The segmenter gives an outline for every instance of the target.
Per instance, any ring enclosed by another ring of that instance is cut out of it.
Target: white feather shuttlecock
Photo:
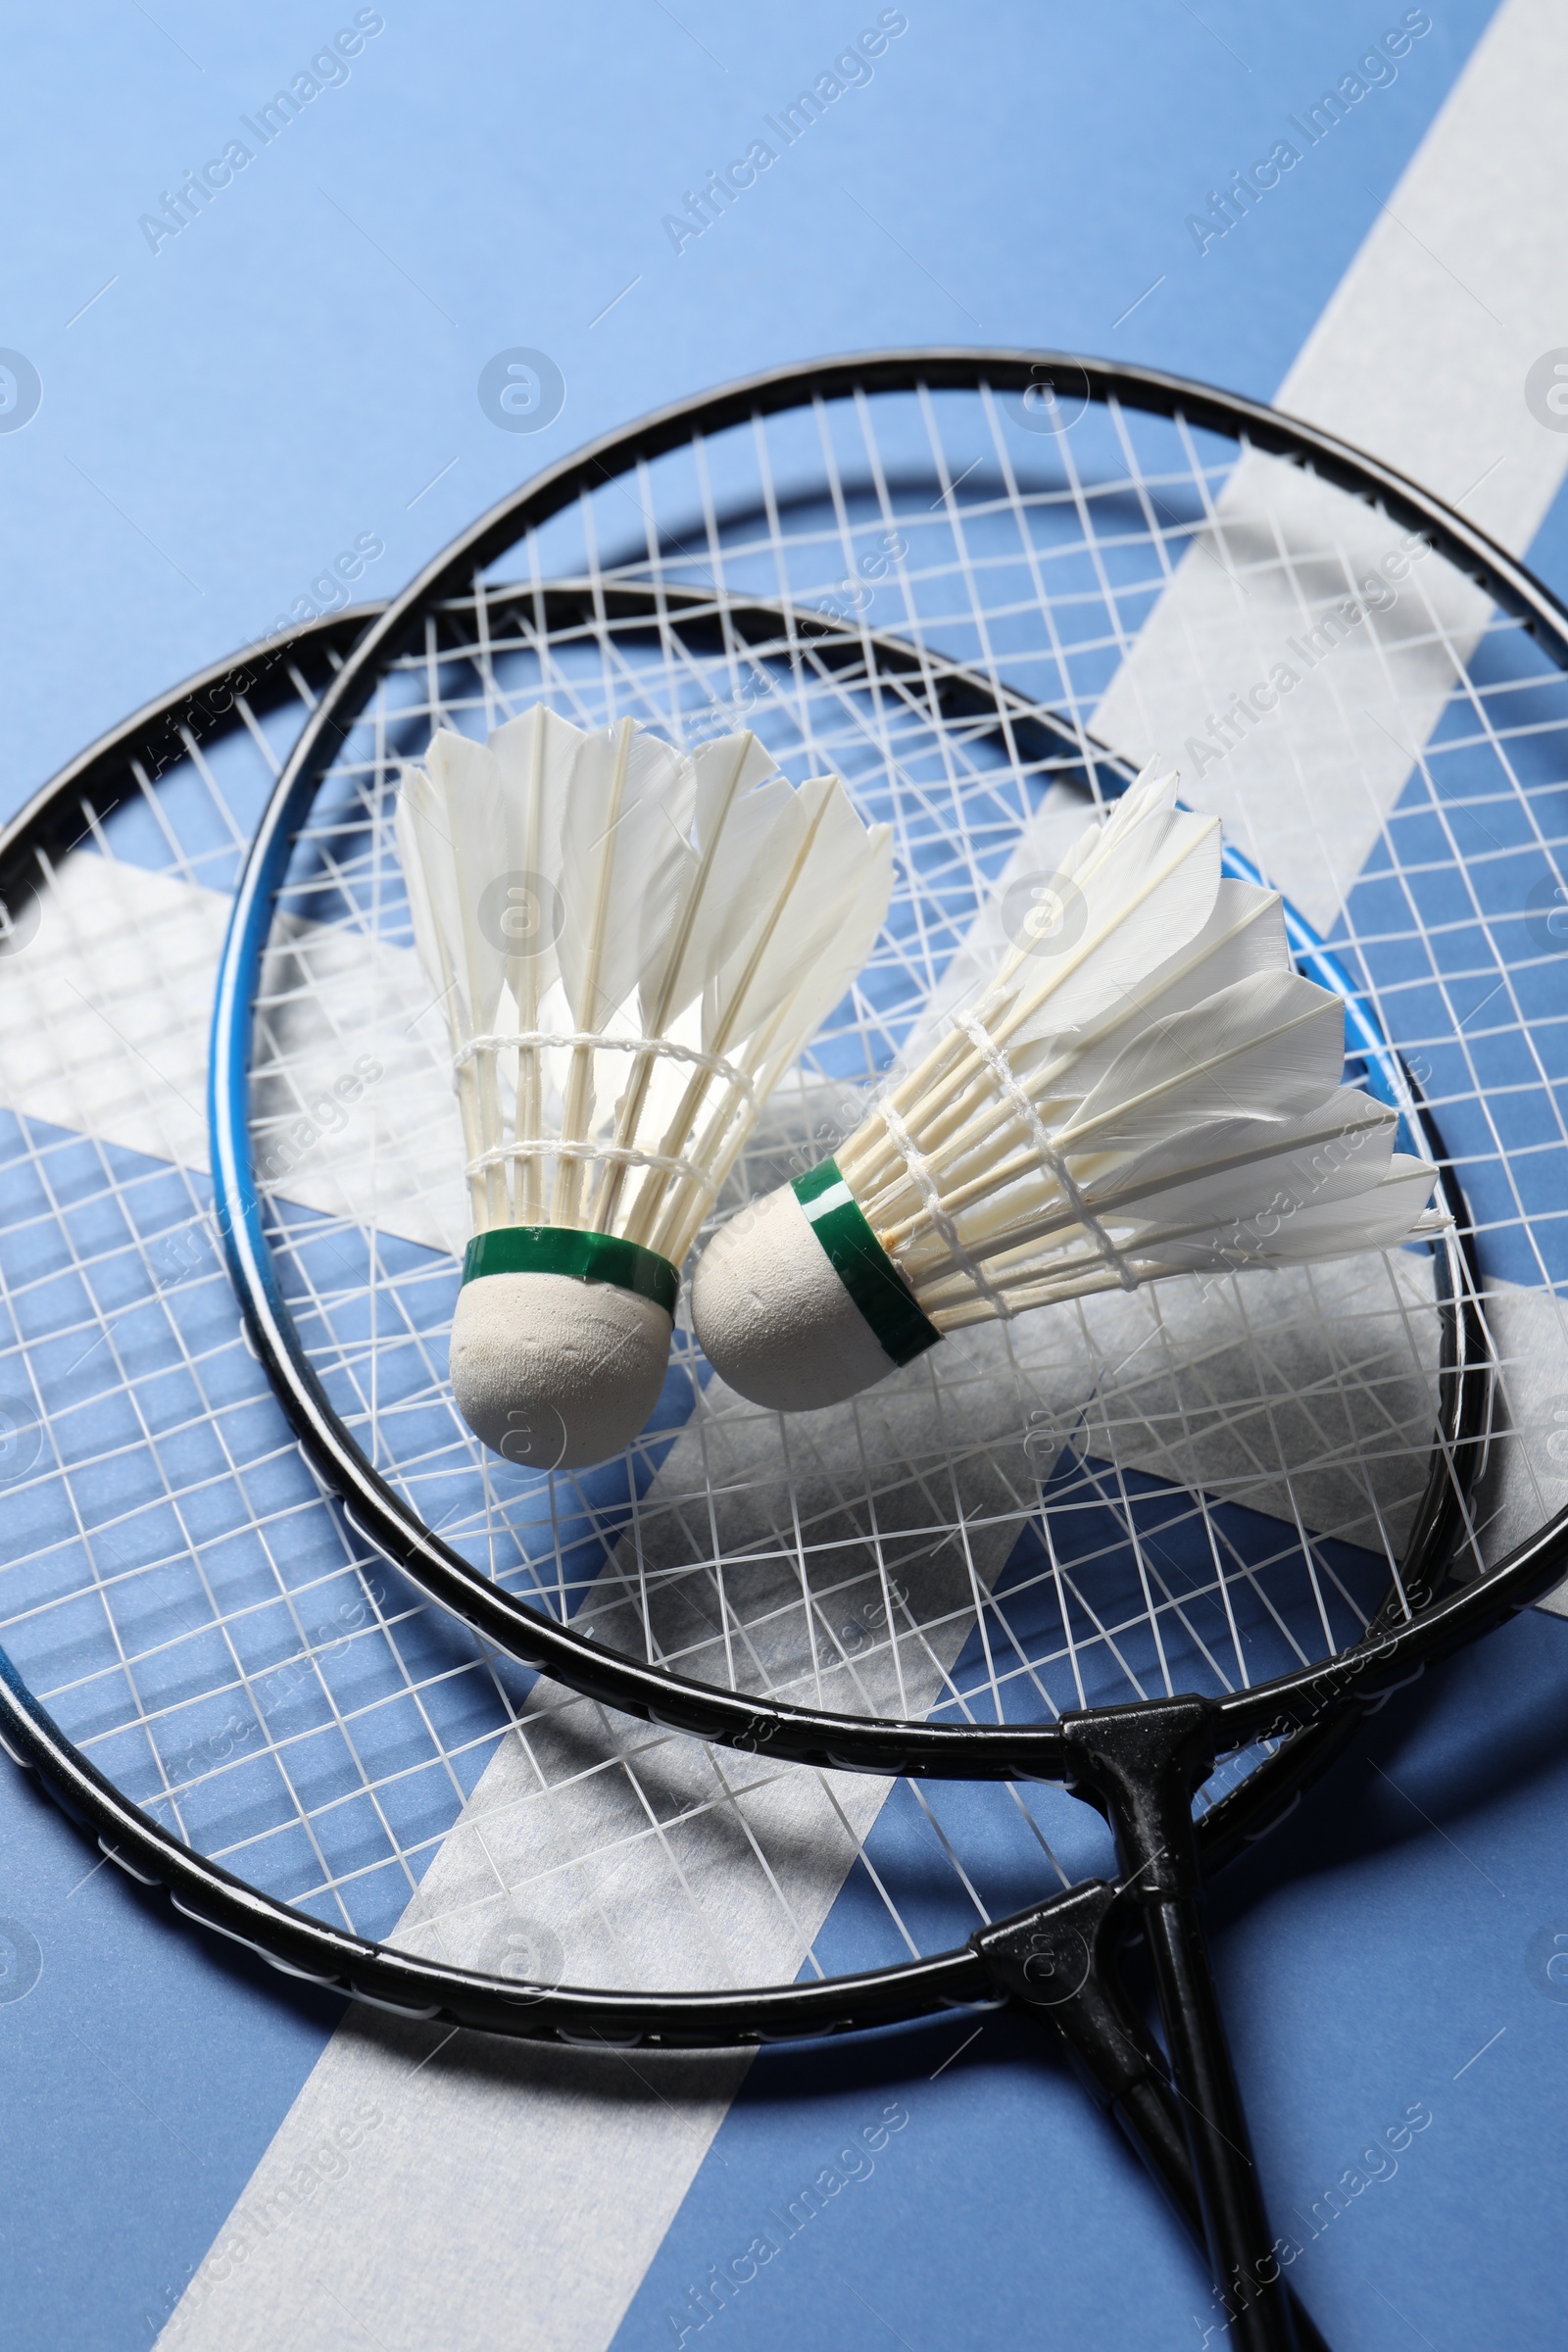
[[[1177,777],[1148,770],[1047,882],[1015,884],[1002,906],[1026,906],[986,993],[879,1102],[835,1156],[741,1212],[710,1245],[694,1272],[692,1309],[697,1335],[719,1377],[755,1403],[803,1410],[840,1402],[961,1326],[1107,1289],[1185,1272],[1295,1263],[1394,1245],[1424,1228],[1436,1169],[1395,1151],[1396,1112],[1344,1082],[1344,1002],[1292,969],[1278,894],[1220,874],[1220,822],[1177,807]]]
[[[479,742],[442,730],[399,791],[397,834],[418,954],[447,1018],[474,1222],[452,1332],[451,1374],[459,1407],[481,1442],[522,1467],[578,1467],[616,1454],[647,1421],[666,1372],[680,1266],[769,1090],[857,973],[885,915],[891,885],[890,827],[865,828],[835,776],[790,786],[749,732],[708,742],[688,757],[629,720],[585,734],[540,705]]]

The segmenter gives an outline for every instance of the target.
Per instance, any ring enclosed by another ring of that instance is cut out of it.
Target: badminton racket
[[[255,1333],[324,1478],[351,1494],[373,1540],[479,1626],[589,1694],[782,1758],[921,1775],[1062,1776],[1113,1818],[1124,1874],[1140,1888],[1211,2261],[1245,2337],[1276,2340],[1279,2272],[1264,2279],[1269,2238],[1197,1924],[1193,1855],[1177,1850],[1193,1786],[1210,1781],[1211,1743],[1243,1752],[1278,1724],[1206,1654],[1182,1682],[1218,1681],[1224,1695],[1152,1701],[1123,1660],[1090,1692],[1059,1585],[1048,1618],[1062,1688],[1052,1691],[1014,1611],[996,1630],[1036,1693],[1039,1733],[1007,1724],[1021,1693],[992,1689],[988,1723],[943,1723],[927,1697],[911,1722],[897,1638],[889,1641],[892,1690],[816,1642],[810,1555],[843,1569],[843,1468],[814,1459],[761,1531],[737,1501],[732,1457],[753,1425],[710,1386],[681,1446],[653,1440],[628,1458],[616,1550],[625,1591],[612,1676],[498,1596],[543,1540],[565,1615],[558,1486],[543,1513],[536,1481],[512,1494],[480,1465],[483,1500],[466,1514],[425,1391],[387,1385],[422,1343],[423,1274],[370,1275],[374,1398],[362,1385],[363,1300],[339,1324],[295,1250],[285,1272],[250,1182],[250,1121],[264,1144],[290,1109],[300,994],[342,1035],[349,1023],[292,957],[276,990],[264,974],[273,907],[297,924],[325,892],[382,937],[395,936],[399,884],[378,892],[375,808],[348,797],[385,759],[415,677],[423,700],[406,753],[438,714],[486,729],[542,691],[583,724],[636,715],[690,741],[733,699],[737,640],[773,685],[773,756],[858,769],[864,812],[890,817],[906,852],[906,895],[852,1006],[860,1053],[832,1027],[816,1046],[816,1078],[877,1073],[919,1027],[894,1010],[911,932],[926,941],[956,842],[984,863],[995,766],[939,847],[930,801],[952,782],[951,749],[927,758],[932,719],[967,710],[970,735],[1036,791],[1110,795],[1095,737],[1176,724],[1202,799],[1227,810],[1267,876],[1342,908],[1454,682],[1454,641],[1491,642],[1477,599],[1476,536],[1387,471],[1261,411],[1142,373],[1052,358],[888,357],[765,378],[650,420],[567,462],[482,522],[399,602],[351,662],[314,747],[308,729],[258,839],[221,979],[214,1059],[215,1143],[232,1256]],[[1309,1713],[1400,1647],[1360,1603],[1347,1636],[1312,1568]],[[564,570],[584,601],[524,615],[495,608],[496,565],[537,583]],[[859,1422],[862,1544],[888,1506],[867,1461],[900,1445],[880,1399]],[[731,663],[727,694],[697,678],[694,600],[711,600]],[[1347,697],[1360,696],[1394,752],[1346,765]],[[901,1729],[781,1699],[825,1677]],[[1006,1352],[963,1396],[1014,1394],[1029,1340],[1007,1328]],[[964,1592],[996,1685],[990,1591],[966,1544]],[[1550,602],[1493,561],[1500,609],[1539,625]],[[1411,1626],[1444,1623],[1443,1584],[1408,1579],[1398,1600]],[[727,1719],[675,1681],[701,1662],[732,1691]],[[1476,1289],[1452,1239],[1435,1254],[1443,1299]],[[1452,1362],[1480,1360],[1474,1299],[1442,1341]],[[1254,1633],[1224,1620],[1242,1684],[1258,1674]],[[926,956],[925,1018],[962,959]],[[913,1638],[957,1615],[951,1592],[921,1600]],[[855,670],[814,653],[823,630],[858,639]],[[376,1174],[407,1205],[418,1183],[387,1153]],[[745,1452],[752,1510],[779,1469]],[[1364,1024],[1375,980],[1336,968]],[[1374,1044],[1368,1075],[1396,1098],[1406,1092]],[[438,1494],[452,1534],[439,1559],[427,1538]],[[637,1649],[666,1681],[656,1694],[626,1670]],[[1158,1670],[1174,1692],[1156,1599],[1151,1604]],[[463,1536],[483,1544],[486,1576],[465,1575]],[[864,772],[858,736],[875,736],[882,789]],[[378,1211],[362,1184],[356,1229],[379,1232]],[[747,1717],[734,1701],[761,1686],[773,1702]],[[1451,1236],[1467,1217],[1452,1184],[1445,1203]],[[726,1533],[712,1541],[714,1481],[724,1494]],[[589,636],[608,683],[578,668]],[[368,1446],[341,1446],[357,1406]],[[779,1646],[761,1665],[759,1622]],[[1439,1421],[1451,1485],[1455,1441]]]

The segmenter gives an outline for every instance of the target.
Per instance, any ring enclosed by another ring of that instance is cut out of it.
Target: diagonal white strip
[[[1398,547],[1400,536],[1311,478],[1255,458],[1240,465],[1208,529],[1186,557],[1094,716],[1095,732],[1140,762],[1155,751],[1182,767],[1185,796],[1221,815],[1268,875],[1321,927],[1333,922],[1487,618],[1487,599],[1445,567],[1416,565],[1381,612],[1343,629],[1333,649],[1309,646],[1306,635]],[[1527,408],[1524,385],[1531,364],[1561,336],[1560,289],[1568,272],[1568,220],[1556,185],[1562,103],[1568,87],[1568,16],[1551,0],[1511,0],[1497,15],[1276,396],[1279,406],[1382,458],[1447,500],[1513,552],[1527,548],[1568,471],[1568,435],[1545,428]],[[1298,674],[1274,711],[1236,720],[1229,734],[1210,723],[1283,665]],[[1018,870],[1040,862],[1020,844]]]
[[[1322,930],[1333,925],[1487,621],[1491,600],[1449,565],[1419,558],[1420,546],[1347,496],[1271,459],[1250,454],[1238,465],[1209,525],[1187,555],[1091,722],[1097,735],[1140,764],[1152,754],[1180,770],[1184,800],[1222,817],[1228,837]]]
[[[1534,360],[1560,338],[1568,226],[1559,195],[1562,105],[1568,85],[1568,20],[1554,0],[1509,0],[1497,14],[1279,389],[1278,405],[1371,452],[1431,488],[1508,549],[1526,549],[1568,468],[1568,436],[1542,427],[1525,406],[1525,376]]]
[[[168,873],[91,854],[68,858],[41,899],[37,931],[8,960],[0,1006],[0,1065],[5,1108],[192,1169],[208,1167],[206,1086],[214,978],[232,901]],[[293,921],[278,926],[264,973],[265,1023],[274,1054],[261,1058],[253,1114],[261,1182],[299,1204],[461,1255],[469,1228],[461,1136],[439,1019],[413,951],[343,928]]]
[[[8,956],[0,1005],[0,1055],[6,1108],[186,1167],[205,1168],[207,1038],[217,965],[231,902],[175,877],[83,853],[68,858],[40,900],[36,931]]]
[[[745,2053],[678,2057],[489,2042],[359,2010],[337,2031],[158,2341],[165,2346],[222,2345],[227,2352],[341,2352],[350,2344],[448,2347],[457,2352],[559,2352],[607,2343],[672,2219],[751,2062]]]

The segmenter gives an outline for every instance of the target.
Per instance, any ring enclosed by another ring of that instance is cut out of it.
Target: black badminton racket
[[[348,1004],[291,955],[272,986],[262,973],[272,909],[406,940],[402,896],[376,829],[381,779],[440,714],[485,728],[542,693],[585,724],[633,714],[690,740],[751,698],[769,706],[760,730],[777,758],[849,772],[868,813],[892,815],[905,853],[905,890],[868,974],[811,1055],[817,1081],[874,1076],[952,972],[931,938],[980,873],[1004,880],[1048,789],[1102,800],[1117,782],[1096,734],[1148,744],[1152,706],[1182,739],[1200,796],[1229,812],[1264,872],[1335,906],[1398,816],[1414,757],[1455,699],[1477,699],[1462,654],[1492,642],[1478,562],[1506,609],[1539,623],[1550,601],[1397,477],[1263,411],[1141,373],[1050,357],[923,354],[787,372],[665,414],[570,460],[474,528],[372,631],[283,781],[250,865],[221,981],[214,1058],[215,1139],[233,1258],[256,1332],[324,1478],[352,1494],[373,1540],[515,1653],[655,1720],[820,1765],[1076,1780],[1115,1818],[1123,1868],[1144,1895],[1189,2144],[1218,2281],[1258,2295],[1237,2324],[1270,2337],[1274,2279],[1259,2280],[1268,2238],[1173,1825],[1208,1767],[1212,1710],[1198,1700],[1150,1712],[1146,1680],[1090,1603],[1086,1625],[1114,1662],[1087,1681],[1054,1552],[1028,1591],[1057,1603],[1026,1632],[975,1568],[965,1510],[944,1525],[920,1477],[922,1544],[966,1545],[956,1589],[892,1596],[880,1525],[889,1433],[907,1402],[869,1401],[853,1426],[859,1460],[791,1467],[788,1428],[757,1456],[756,1424],[683,1367],[668,1416],[617,1474],[569,1486],[576,1507],[608,1514],[627,1590],[612,1675],[502,1596],[509,1570],[526,1589],[544,1556],[568,1614],[559,1484],[484,1474],[466,1505],[452,1483],[466,1438],[429,1364],[427,1265],[371,1263],[352,1304],[279,1227],[270,1243],[250,1182],[250,1122],[268,1148],[300,1095],[299,1003],[346,1035]],[[1214,1601],[1244,1684],[1266,1650],[1233,1606],[1242,1588],[1298,1662],[1366,1643],[1367,1600],[1325,1592],[1301,1508],[1302,1463],[1284,1463],[1314,1624],[1303,1634],[1243,1557],[1230,1576],[1191,1452],[1173,1484],[1208,1522]],[[934,1626],[976,1628],[996,1723],[941,1723],[942,1677],[911,1706],[894,1608],[931,1672]],[[885,1682],[816,1641],[817,1573],[838,1602],[857,1543],[874,1558],[889,1652]],[[444,1242],[438,1167],[390,1152],[352,1212],[356,1231]],[[1003,1363],[961,1348],[939,1370],[914,1455],[968,1404],[1018,1393],[1024,1325]],[[1130,1510],[1131,1555],[1164,1690],[1232,1680],[1177,1601],[1197,1653],[1174,1676],[1160,1619],[1177,1594],[1152,1589]],[[1176,1392],[1216,1344],[1152,1306]],[[898,1734],[779,1698],[829,1682],[870,1716],[920,1717]],[[1251,1419],[1294,1344],[1269,1337],[1269,1371],[1217,1409],[1226,1440]],[[1401,1091],[1365,1004],[1375,972],[1341,980],[1371,1038],[1373,1082]],[[712,1681],[770,1695],[751,1716],[673,1687],[706,1669]],[[1259,1703],[1229,1690],[1221,1746],[1254,1747]],[[1049,1717],[1076,1695],[1071,1733],[1005,1728],[1007,1712]],[[1325,1278],[1304,1274],[1302,1319],[1325,1344]],[[1475,1290],[1453,1239],[1438,1254],[1448,1298]],[[1157,1768],[1083,1743],[1173,1741]],[[1480,1360],[1480,1320],[1444,1327],[1455,1362]],[[588,1539],[598,1642],[604,1621],[602,1516]],[[995,803],[1004,772],[1035,813],[1011,831]],[[505,603],[499,570],[534,583],[534,611]],[[1399,1607],[1424,1623],[1434,1587],[1408,1584]],[[632,1650],[667,1679],[657,1692],[626,1673]],[[1368,719],[1348,747],[1347,699],[1358,695]],[[1243,1287],[1235,1310],[1257,1363]],[[1105,1365],[1078,1385],[1105,1398]],[[1311,1705],[1343,1686],[1318,1672]],[[438,1132],[432,1103],[409,1135]],[[1010,1662],[999,1683],[992,1623]],[[464,1563],[466,1534],[490,1575]]]

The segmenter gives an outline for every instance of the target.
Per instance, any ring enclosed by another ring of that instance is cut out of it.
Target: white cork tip
[[[473,1278],[460,1290],[451,1337],[450,1371],[457,1403],[469,1427],[485,1446],[521,1469],[580,1468],[611,1459],[624,1450],[646,1423],[658,1399],[667,1367],[673,1323],[660,1303],[612,1285],[546,1272],[505,1272]]]
[[[718,1232],[698,1262],[692,1282],[692,1313],[697,1335],[712,1368],[729,1387],[754,1403],[781,1410],[811,1410],[838,1403],[880,1380],[896,1369],[838,1275],[788,1184],[760,1200]]]

